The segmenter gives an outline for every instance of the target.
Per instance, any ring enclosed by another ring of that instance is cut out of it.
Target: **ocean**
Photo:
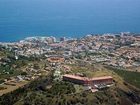
[[[26,37],[35,36],[46,36],[65,37],[63,36],[70,37],[81,37],[87,34],[93,34],[112,33],[127,32],[131,32],[140,33],[140,0],[0,0],[0,42],[8,42],[17,41],[22,39]]]

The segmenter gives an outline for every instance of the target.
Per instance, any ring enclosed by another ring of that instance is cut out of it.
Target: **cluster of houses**
[[[119,66],[124,67],[133,67],[140,66],[140,43],[140,39],[139,35],[135,35],[130,33],[122,33],[118,34],[113,34],[93,35],[88,35],[82,38],[78,39],[72,39],[66,40],[66,38],[61,38],[60,41],[56,41],[56,38],[54,37],[30,37],[23,40],[19,42],[13,43],[0,43],[3,45],[14,50],[17,54],[18,55],[28,56],[33,55],[39,55],[46,54],[48,57],[49,53],[53,53],[61,55],[65,57],[65,58],[69,58],[72,57],[78,53],[79,55],[79,53],[87,51],[93,53],[98,53],[97,55],[94,55],[90,56],[91,61],[97,62],[106,62],[107,65]],[[107,56],[102,56],[102,54],[107,54],[105,55]],[[101,55],[99,54],[99,53],[101,53]],[[52,60],[52,59],[53,58],[49,59]],[[128,58],[129,60],[129,61],[127,60]]]

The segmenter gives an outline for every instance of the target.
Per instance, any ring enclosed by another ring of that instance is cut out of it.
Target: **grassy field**
[[[8,93],[17,89],[20,87],[21,87],[27,84],[29,82],[27,81],[23,81],[21,82],[13,83],[9,82],[12,84],[15,84],[15,86],[9,85],[2,85],[2,87],[6,88],[2,90],[0,90],[0,96],[4,94]]]
[[[126,71],[118,70],[114,70],[114,72],[115,72],[119,75],[127,82],[139,88],[140,88],[140,73],[136,72]]]
[[[97,72],[97,70],[94,66],[88,65],[82,66],[84,67],[75,65],[70,65],[70,66],[72,69],[72,71],[70,72],[75,73],[81,73],[90,78],[92,78],[94,75],[96,70]]]
[[[140,73],[138,72],[136,72],[128,71],[116,68],[110,67],[108,69],[112,70],[120,76],[127,82],[137,87],[138,88],[140,88]]]

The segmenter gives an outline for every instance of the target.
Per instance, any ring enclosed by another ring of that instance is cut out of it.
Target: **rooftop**
[[[82,77],[75,75],[66,74],[62,76],[67,77],[80,80],[89,80],[89,78],[83,77]]]
[[[113,79],[113,77],[111,76],[104,76],[102,77],[97,77],[90,79],[93,80],[100,80],[109,79]]]
[[[66,74],[62,76],[67,77],[80,80],[89,80],[87,81],[94,80],[100,80],[109,79],[113,79],[113,77],[109,76],[97,77],[91,78],[91,79],[86,77],[82,77],[75,75]]]

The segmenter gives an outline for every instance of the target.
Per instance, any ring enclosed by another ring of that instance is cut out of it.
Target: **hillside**
[[[1,102],[0,100],[1,105],[6,105],[6,101],[7,103],[8,101],[9,105],[43,105],[132,105],[137,103],[138,105],[140,102],[140,89],[138,85],[137,84],[140,80],[139,78],[136,78],[134,79],[135,76],[130,76],[128,70],[127,73],[128,73],[127,76],[123,75],[122,72],[126,73],[125,72],[127,71],[119,71],[109,70],[105,68],[104,69],[95,71],[88,71],[84,73],[88,73],[92,72],[93,73],[89,76],[93,75],[95,77],[101,76],[110,75],[114,78],[114,85],[111,87],[107,89],[102,90],[95,93],[93,93],[89,91],[83,91],[83,87],[82,89],[81,87],[71,83],[62,81],[60,82],[52,82],[52,77],[50,73],[49,77],[43,77],[42,79],[36,80],[27,87],[29,88],[25,87],[24,89],[19,89],[13,92],[6,95],[4,95],[0,98]],[[139,77],[140,77],[140,73],[136,73],[137,77]],[[75,88],[75,86],[79,87],[79,90]],[[137,83],[133,84],[134,81],[138,81]],[[49,84],[46,85],[47,81],[49,81]],[[15,95],[17,96],[19,97],[15,97]],[[128,78],[125,77],[130,77]],[[49,80],[47,79],[50,78]],[[4,101],[1,100],[6,100]]]

